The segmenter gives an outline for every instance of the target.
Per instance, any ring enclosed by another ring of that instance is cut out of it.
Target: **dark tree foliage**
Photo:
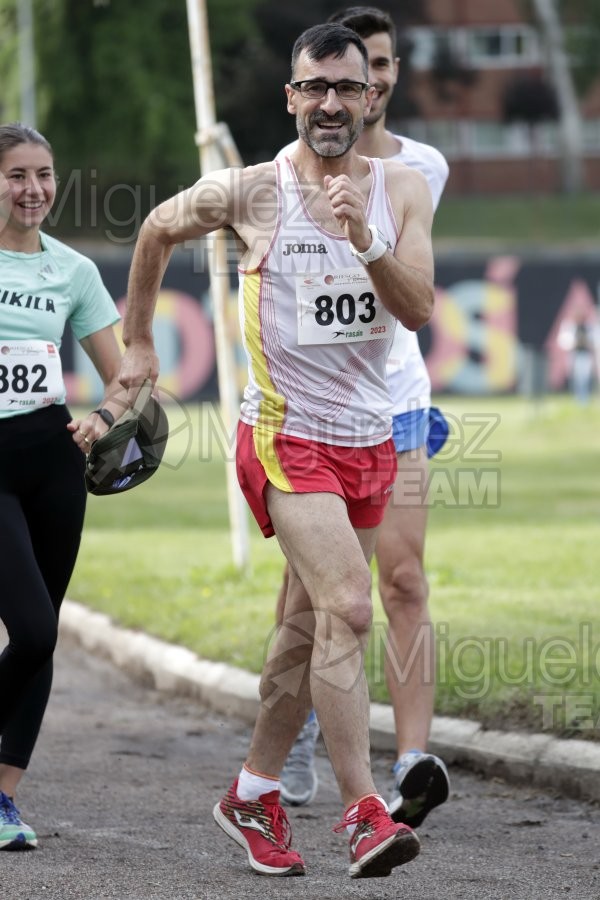
[[[49,95],[46,117],[49,129],[58,118],[63,126],[57,135],[59,156],[75,166],[83,159],[113,175],[134,175],[151,170],[159,181],[194,157],[193,142],[183,147],[182,130],[193,135],[193,98],[185,12],[181,5],[132,0],[128,3],[99,6],[77,0],[63,0],[62,4],[48,3],[46,14],[56,26],[47,30],[48,39],[39,43],[43,83],[53,77],[51,66],[60,66],[60,82]],[[137,15],[133,15],[131,7],[137,7]]]
[[[503,120],[508,123],[521,121],[531,125],[550,120],[554,121],[559,118],[559,107],[556,93],[553,86],[542,78],[531,75],[520,75],[509,82],[502,98],[502,106]]]
[[[448,43],[441,43],[436,51],[431,70],[431,74],[436,94],[441,101],[449,103],[455,101],[457,92],[474,84],[477,78],[477,72],[462,62],[453,52]]]
[[[576,21],[580,26],[567,31],[567,43],[568,49],[575,63],[573,67],[573,75],[578,92],[582,97],[598,77],[600,73],[600,60],[598,52],[600,41],[600,3],[596,0],[569,0],[569,5],[562,0],[559,7],[563,21],[571,22]]]
[[[255,19],[258,34],[246,46],[244,52],[230,62],[227,73],[228,79],[238,86],[236,91],[227,90],[224,81],[218,84],[217,101],[220,118],[228,122],[246,162],[255,162],[271,158],[280,147],[295,138],[296,132],[293,119],[286,111],[284,86],[290,77],[290,58],[294,40],[307,28],[324,21],[333,13],[350,5],[371,5],[367,4],[344,4],[336,0],[305,0],[297,4],[285,4],[278,0],[262,0],[257,7]],[[415,108],[411,98],[408,59],[411,48],[403,36],[403,28],[410,22],[415,23],[423,20],[423,0],[407,0],[401,4],[391,3],[374,4],[390,13],[399,31],[398,52],[403,61],[402,73],[389,109],[390,116],[401,117],[413,114]],[[219,79],[225,74],[221,68]]]
[[[131,234],[154,204],[197,179],[199,164],[194,138],[196,127],[186,4],[183,0],[34,0],[39,124],[53,144],[63,191],[59,199],[59,228],[64,231],[109,224],[113,234]],[[245,164],[271,158],[283,144],[295,137],[294,119],[286,112],[284,85],[289,79],[291,50],[294,40],[304,30],[343,7],[338,0],[305,0],[298,4],[285,4],[278,0],[207,0],[217,118],[229,124]],[[404,0],[403,4],[382,3],[392,15],[400,31],[400,56],[409,57],[410,49],[401,37],[404,24],[422,21],[423,0]],[[404,68],[390,113],[411,111],[409,67]]]

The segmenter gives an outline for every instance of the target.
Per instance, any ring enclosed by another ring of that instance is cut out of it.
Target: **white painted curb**
[[[191,697],[216,712],[254,723],[259,707],[259,676],[225,664],[203,660],[187,649],[171,645],[142,633],[115,626],[107,616],[66,599],[61,609],[61,631],[75,639],[87,650],[107,658],[139,680],[159,690]],[[434,717],[428,749],[451,763],[461,764],[489,775],[550,788],[577,798],[600,801],[600,744],[581,740],[560,740],[544,734],[512,733],[484,730],[478,722],[447,717]],[[395,752],[395,732],[391,706],[372,703],[370,713],[370,734],[372,749]]]

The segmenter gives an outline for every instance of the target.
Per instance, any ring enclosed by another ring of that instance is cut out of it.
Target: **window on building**
[[[583,135],[584,151],[586,156],[595,157],[600,157],[600,119],[590,119],[583,122]]]
[[[556,122],[541,122],[536,127],[536,139],[537,149],[540,154],[552,158],[556,158],[560,153],[560,144],[559,139],[558,126]]]
[[[423,27],[408,29],[408,34],[413,46],[411,57],[411,66],[416,70],[426,70],[431,68],[441,48],[447,50],[464,64],[477,68],[496,68],[529,66],[539,64],[541,60],[540,42],[535,28],[524,25],[444,29]]]
[[[442,51],[450,51],[454,56],[458,49],[458,30],[430,28],[411,28],[407,32],[412,48],[410,59],[411,67],[416,70],[427,70],[431,68],[435,60]]]
[[[437,148],[448,158],[457,158],[460,154],[461,138],[460,133],[461,123],[457,120],[428,120],[418,119],[405,123],[397,129],[415,140],[428,144]]]
[[[454,120],[436,119],[428,120],[417,119],[406,122],[390,123],[395,131],[437,148],[451,161],[455,159],[520,159],[530,156],[540,156],[555,160],[561,153],[559,126],[556,122],[542,122],[531,127],[523,122],[507,124],[493,121]],[[589,158],[600,158],[600,118],[584,120],[583,125],[584,155]]]
[[[522,159],[531,156],[542,156],[553,159],[559,156],[560,148],[557,124],[552,122],[539,123],[532,128],[525,123],[520,122],[508,124],[494,121],[452,120],[427,120],[419,119],[399,124],[396,130],[416,140],[432,145],[441,151],[450,161],[458,159]],[[600,120],[585,122],[586,156],[600,156]]]
[[[516,67],[538,63],[540,59],[540,49],[538,36],[536,30],[527,26],[517,25],[513,26],[500,26],[489,28],[477,28],[469,29],[467,35],[467,56],[470,64],[480,67]]]
[[[530,155],[531,143],[530,134],[527,126],[521,123],[505,124],[498,122],[481,122],[474,121],[469,123],[470,138],[469,142],[470,156],[476,158],[497,158],[501,157],[516,158]]]

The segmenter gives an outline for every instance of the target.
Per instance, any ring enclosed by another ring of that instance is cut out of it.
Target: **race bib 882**
[[[40,340],[26,340],[4,341],[0,340],[0,410],[34,409],[52,404],[64,396],[64,388],[60,356],[54,343]]]

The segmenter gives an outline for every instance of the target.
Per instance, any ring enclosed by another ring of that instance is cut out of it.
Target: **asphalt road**
[[[577,900],[600,898],[600,814],[595,806],[451,769],[452,791],[449,802],[430,815],[420,830],[422,855],[385,879],[349,880],[346,839],[330,830],[342,813],[329,763],[321,747],[318,765],[321,787],[313,806],[290,811],[295,846],[302,852],[308,867],[306,878],[264,878],[249,870],[244,852],[214,825],[210,810],[239,769],[250,738],[247,726],[219,718],[190,703],[160,695],[134,682],[107,662],[92,657],[63,638],[57,654],[55,686],[36,753],[18,799],[24,818],[38,831],[41,846],[33,853],[0,853],[0,896],[5,900],[100,900],[107,897],[126,900],[240,900],[244,898],[306,898],[320,900],[409,898],[413,900],[556,900],[567,896]],[[377,755],[373,761],[377,784],[387,789],[391,759]]]

